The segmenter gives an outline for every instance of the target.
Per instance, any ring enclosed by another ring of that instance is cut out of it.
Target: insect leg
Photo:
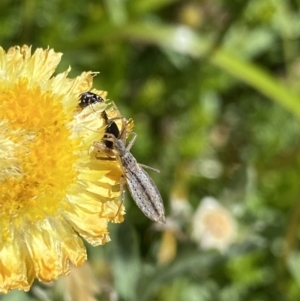
[[[106,155],[110,158],[114,158],[115,160],[115,154],[113,150],[113,148],[108,148],[105,142],[111,142],[113,146],[115,145],[116,141],[116,137],[112,134],[106,133],[104,138],[100,141],[95,141],[93,144],[94,147],[98,150],[106,153]]]
[[[158,173],[160,173],[160,170],[157,169],[143,164],[138,163],[139,166],[145,169],[148,169]]]
[[[126,148],[127,151],[131,151],[130,150],[134,144],[137,137],[137,134],[133,132],[129,133],[133,135],[133,138],[131,140],[128,144]]]
[[[124,184],[127,182],[124,180],[124,176],[122,176],[120,180],[120,185],[121,199],[121,203],[116,214],[114,218],[116,218],[119,213],[124,202],[125,196]]]

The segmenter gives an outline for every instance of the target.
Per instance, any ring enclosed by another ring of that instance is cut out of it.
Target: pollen
[[[2,220],[7,218],[17,227],[21,226],[20,220],[27,219],[32,222],[56,213],[60,205],[60,201],[66,194],[66,190],[76,179],[76,173],[73,168],[76,161],[75,149],[76,145],[70,138],[70,130],[65,126],[70,122],[71,116],[64,113],[62,103],[49,92],[43,93],[39,87],[30,90],[27,80],[23,80],[8,89],[3,89],[0,93],[0,119],[6,122],[6,129],[4,138],[11,142],[13,147],[8,155],[13,161],[9,168],[2,170],[2,182],[0,188],[0,214]]]

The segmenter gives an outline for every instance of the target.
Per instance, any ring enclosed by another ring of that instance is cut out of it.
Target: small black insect
[[[79,105],[82,109],[97,102],[104,102],[104,99],[100,96],[92,92],[87,91],[79,95]],[[102,118],[104,118],[107,124],[105,133],[104,138],[107,137],[106,134],[110,134],[114,135],[117,139],[119,139],[120,133],[119,129],[117,125],[114,121],[110,121],[105,111],[104,110],[101,114]],[[104,140],[104,145],[105,143],[106,148],[113,149],[113,142],[108,140]]]
[[[89,92],[85,92],[81,94],[80,93],[79,100],[79,104],[78,104],[82,109],[97,102],[104,102],[104,99],[100,96],[92,92],[91,92],[87,91]]]

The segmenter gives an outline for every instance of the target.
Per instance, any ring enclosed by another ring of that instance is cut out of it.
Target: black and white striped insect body
[[[131,153],[130,150],[136,139],[137,135],[135,134],[133,138],[127,146],[125,145],[126,135],[126,123],[125,118],[121,117],[122,123],[122,131],[120,131],[114,121],[108,122],[105,134],[102,141],[94,142],[94,146],[99,149],[103,150],[103,145],[110,151],[112,151],[120,161],[123,172],[123,180],[125,180],[130,193],[133,199],[137,205],[144,214],[147,217],[151,220],[157,222],[165,223],[165,213],[163,201],[159,191],[155,184],[148,174],[143,168],[148,168],[158,172],[156,169],[143,165],[139,164]],[[121,181],[121,191],[123,191],[122,184],[122,178]]]
[[[121,162],[127,186],[133,199],[142,212],[150,219],[157,222],[165,223],[165,214],[163,202],[162,198],[158,189],[153,181],[143,167],[139,164],[131,153],[130,150],[136,138],[136,135],[132,140],[126,148],[122,140],[118,138],[115,142],[114,148],[117,152]]]

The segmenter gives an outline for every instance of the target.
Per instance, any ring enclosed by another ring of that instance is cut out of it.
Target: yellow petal
[[[107,103],[97,103],[82,110],[78,105],[79,94],[91,90],[95,73],[85,72],[73,79],[67,77],[71,68],[60,74],[53,76],[61,57],[61,53],[56,53],[51,49],[38,49],[31,55],[31,48],[25,45],[21,47],[12,47],[6,53],[0,46],[0,210],[0,292],[5,293],[13,289],[28,290],[35,278],[47,282],[69,273],[70,262],[79,267],[86,259],[86,252],[82,238],[94,245],[103,244],[110,240],[108,229],[109,222],[123,222],[124,209],[120,201],[120,180],[122,172],[118,161],[114,158],[109,158],[105,152],[97,151],[93,148],[93,143],[102,139],[105,131],[106,121],[101,114],[106,107]],[[106,110],[109,118],[116,116],[119,112],[113,107]],[[106,91],[93,90],[105,99]]]

